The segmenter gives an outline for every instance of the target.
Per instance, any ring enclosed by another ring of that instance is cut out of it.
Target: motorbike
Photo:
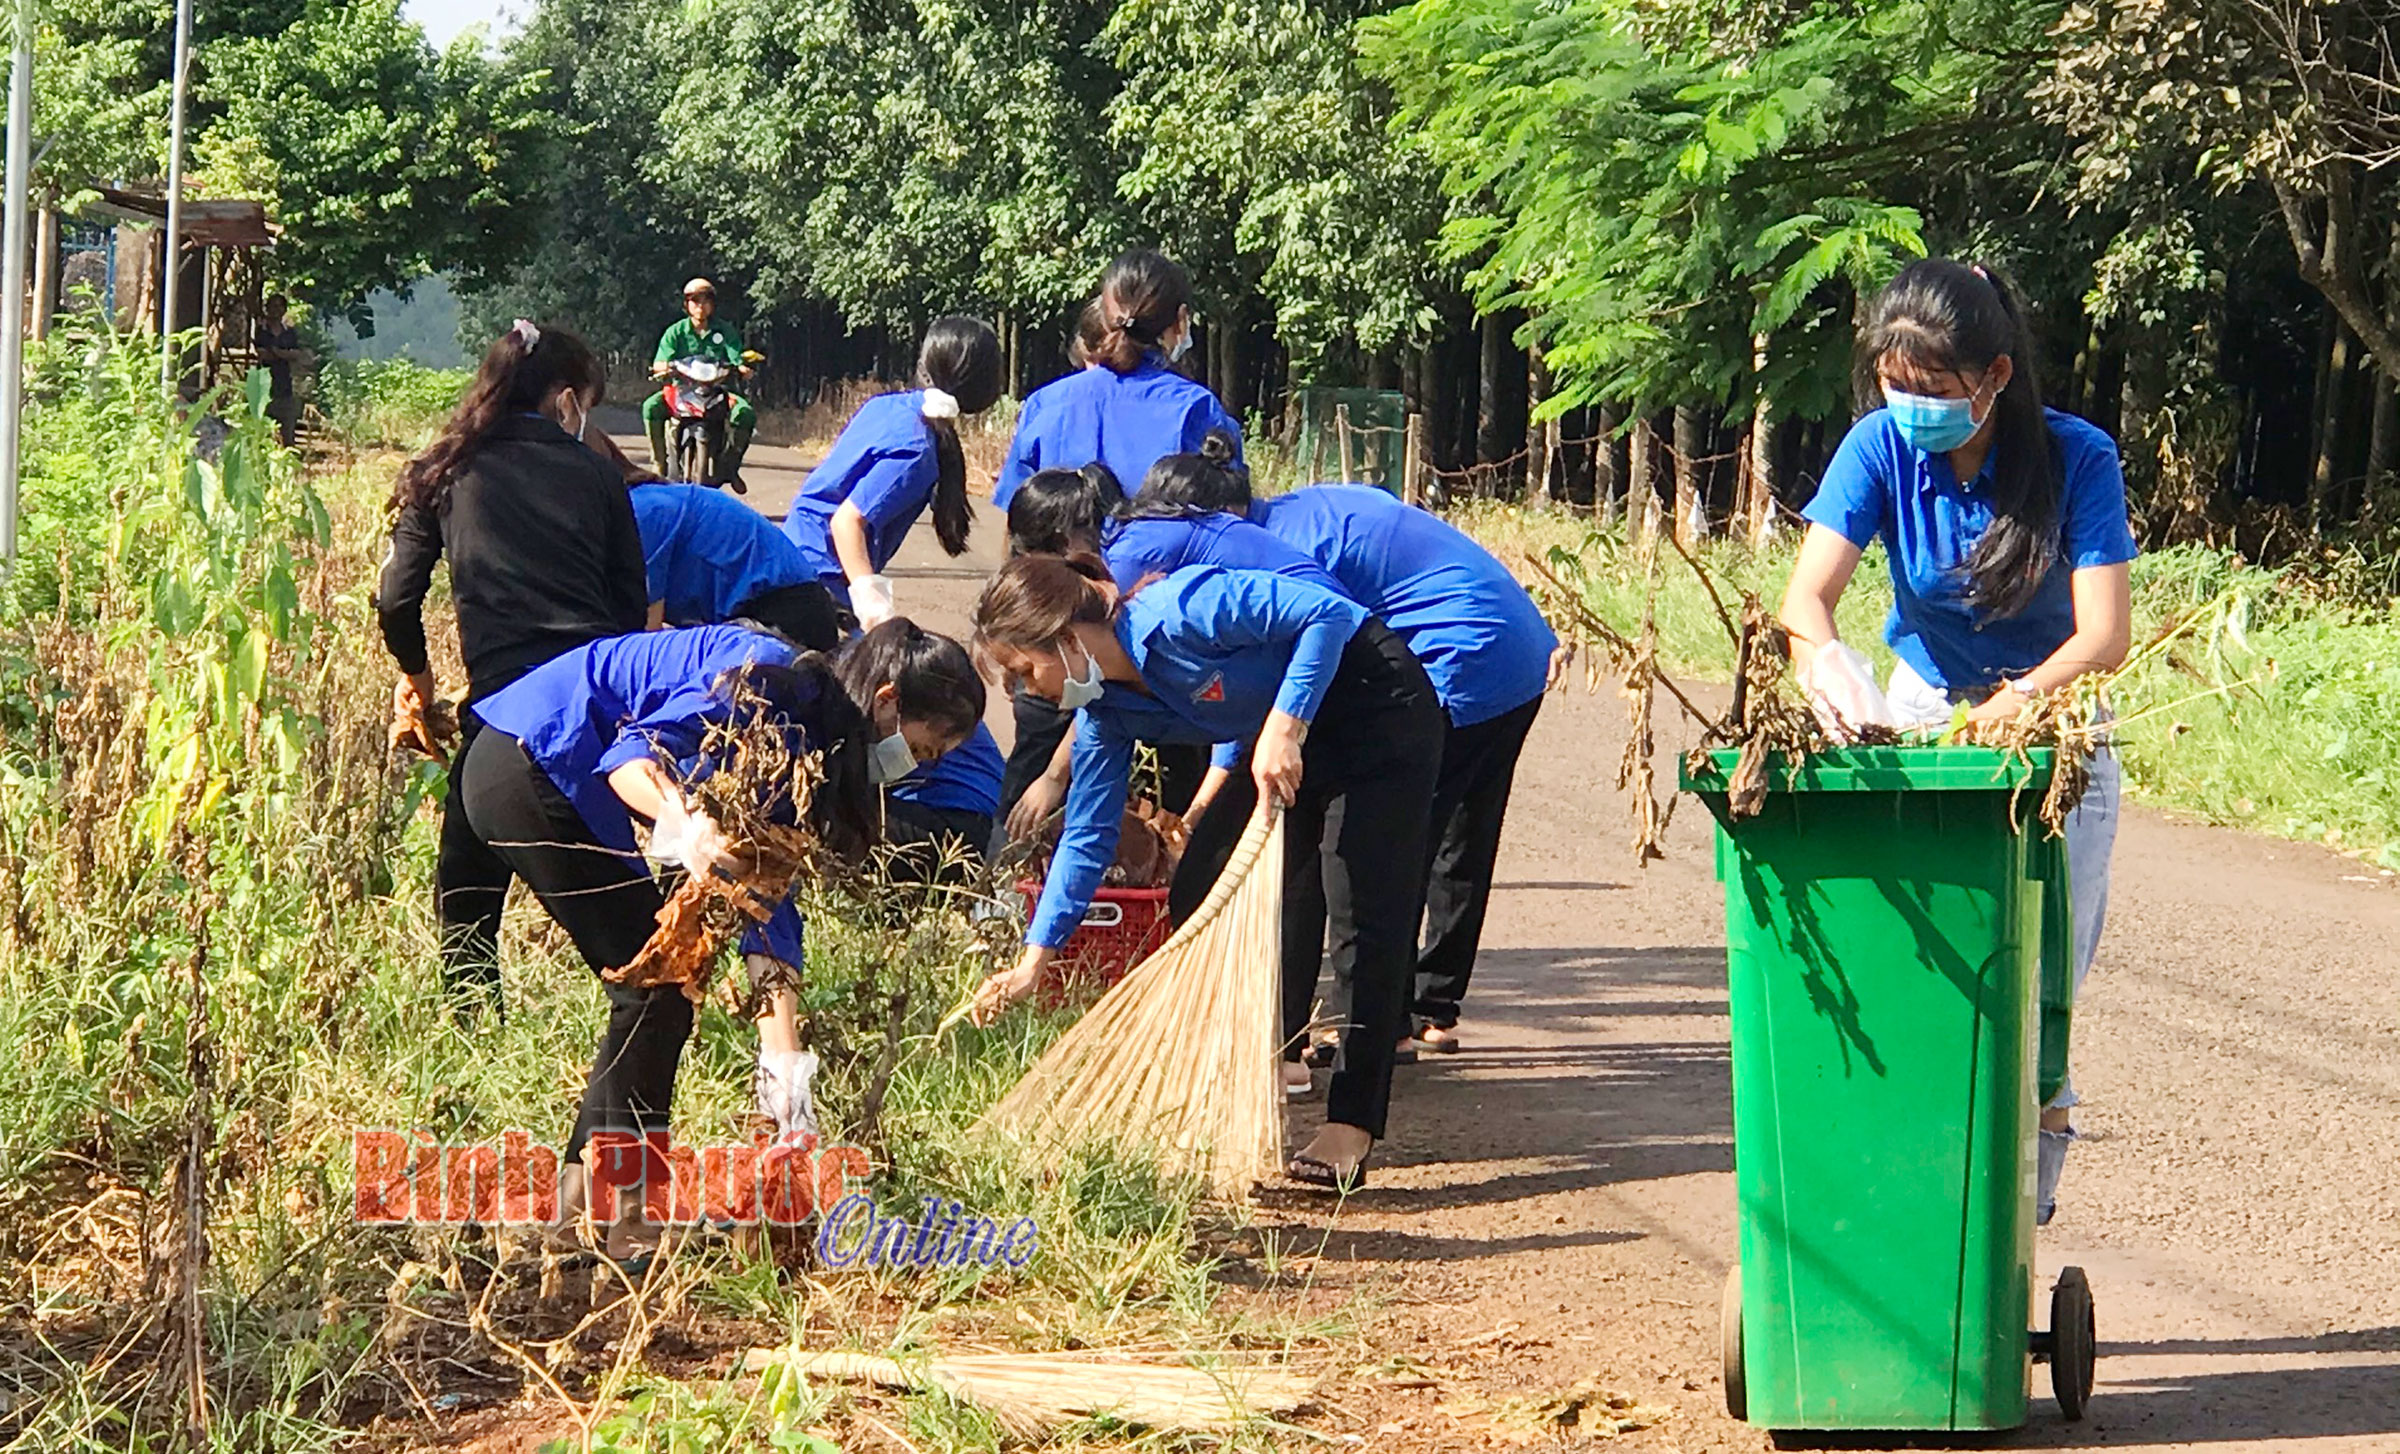
[[[673,478],[711,485],[732,484],[737,493],[747,492],[738,479],[723,478],[722,468],[732,396],[740,372],[736,366],[694,356],[671,362],[664,388],[669,424],[669,461]],[[744,355],[745,364],[755,362],[764,356],[751,352]]]

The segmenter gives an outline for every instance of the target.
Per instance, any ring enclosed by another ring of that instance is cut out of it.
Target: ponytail
[[[1967,602],[1980,619],[2013,617],[2030,603],[2058,559],[2063,460],[2045,414],[2034,340],[2014,292],[1995,268],[1927,258],[1904,268],[1874,299],[1859,340],[1855,385],[1861,400],[1881,399],[1879,365],[1889,358],[1930,373],[1985,373],[2003,354],[2012,361],[2011,380],[1992,404],[1993,519],[1963,566],[1968,577]]]
[[[1137,250],[1119,256],[1105,272],[1098,298],[1097,338],[1083,347],[1088,357],[1121,375],[1134,373],[1162,344],[1163,335],[1181,321],[1192,299],[1189,275],[1181,265],[1155,251]],[[1079,325],[1078,342],[1084,339]]]
[[[986,702],[985,684],[964,647],[950,637],[924,629],[908,619],[895,616],[843,646],[834,659],[834,671],[848,696],[863,712],[872,713],[876,693],[887,684],[894,688],[901,719],[929,723],[947,735],[965,738],[983,718]]]
[[[1221,429],[1210,429],[1198,452],[1164,456],[1150,468],[1136,496],[1124,513],[1130,518],[1176,518],[1217,513],[1246,514],[1252,499],[1248,470],[1234,461],[1237,445],[1232,435]]]
[[[391,501],[394,510],[417,505],[437,508],[459,471],[501,420],[513,414],[536,411],[564,386],[596,406],[604,391],[605,374],[596,356],[580,338],[562,328],[544,328],[520,318],[488,347],[473,380],[434,442],[403,466],[395,483]]]
[[[927,330],[918,361],[918,380],[924,391],[921,414],[933,442],[938,469],[931,509],[936,536],[946,553],[955,557],[965,552],[973,518],[966,488],[966,467],[956,422],[961,414],[980,414],[998,400],[1002,385],[1003,362],[997,334],[978,319],[954,316],[939,319]]]

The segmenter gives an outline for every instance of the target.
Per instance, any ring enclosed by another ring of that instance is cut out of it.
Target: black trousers
[[[648,939],[666,894],[641,860],[600,844],[571,802],[510,736],[487,730],[465,755],[459,772],[466,816],[479,836],[531,888],[595,973],[629,963]],[[666,1135],[680,1055],[693,1025],[694,1008],[677,985],[641,991],[607,983],[609,1015],[563,1160],[573,1161],[596,1132],[640,1141]]]
[[[1427,873],[1425,938],[1417,961],[1413,1013],[1436,1026],[1455,1026],[1480,945],[1514,772],[1544,698],[1538,696],[1494,719],[1446,732],[1432,815],[1432,848]]]
[[[1405,1030],[1424,894],[1423,868],[1445,724],[1430,682],[1404,641],[1372,620],[1353,639],[1309,733],[1303,754],[1303,782],[1296,802],[1287,810],[1282,966],[1287,1054],[1295,1054],[1319,973],[1330,918],[1336,955],[1351,965],[1352,1002],[1329,1089],[1326,1119],[1384,1137],[1396,1048]],[[1196,825],[1170,893],[1170,914],[1179,923],[1204,899],[1256,807],[1256,783],[1246,766],[1232,778]]]
[[[453,765],[440,825],[435,872],[436,909],[441,938],[441,976],[444,993],[461,1014],[488,1005],[496,1015],[504,1010],[499,957],[499,935],[507,894],[515,876],[508,864],[476,835],[463,808],[461,787],[462,767],[483,727],[470,707],[459,713],[461,740]]]
[[[1071,730],[1075,716],[1046,699],[1021,689],[1012,694],[1015,739],[1004,767],[1000,815],[1003,820],[1033,781],[1046,772],[1058,748]],[[1206,749],[1182,744],[1151,744],[1159,766],[1159,805],[1171,812],[1182,813],[1194,797],[1208,766]]]
[[[818,581],[768,589],[749,599],[735,610],[734,618],[754,620],[810,651],[830,652],[840,645],[854,619],[835,599],[830,589]]]

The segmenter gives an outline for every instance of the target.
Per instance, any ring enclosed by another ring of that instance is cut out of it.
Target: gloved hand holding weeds
[[[451,704],[432,695],[430,680],[404,676],[396,683],[389,740],[393,749],[409,751],[447,766],[450,750],[459,737],[459,724]]]

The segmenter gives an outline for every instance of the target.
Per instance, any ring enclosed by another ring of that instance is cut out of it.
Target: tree
[[[517,204],[535,189],[540,135],[552,122],[536,104],[542,77],[494,65],[471,38],[438,55],[392,0],[312,0],[299,19],[279,34],[221,39],[202,56],[203,100],[221,110],[194,147],[201,182],[215,190],[261,198],[286,231],[268,264],[280,283],[333,310],[351,311],[375,287],[400,287],[433,270],[455,272],[469,283],[501,276],[536,240]]]

